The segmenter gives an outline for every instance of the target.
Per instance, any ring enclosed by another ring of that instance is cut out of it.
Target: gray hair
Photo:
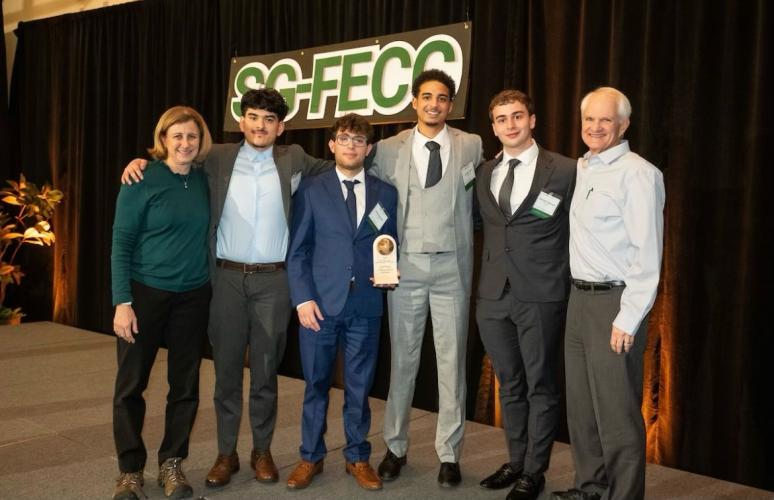
[[[618,117],[623,120],[629,119],[631,112],[631,104],[627,97],[620,91],[612,87],[600,87],[585,95],[581,102],[580,107],[581,115],[585,114],[586,107],[590,98],[595,95],[603,95],[612,96],[616,101]]]

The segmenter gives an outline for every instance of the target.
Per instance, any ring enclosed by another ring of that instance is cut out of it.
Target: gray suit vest
[[[417,174],[416,168],[410,168],[408,197],[402,245],[405,252],[412,253],[443,252],[454,252],[456,247],[454,220],[454,208],[451,203],[453,184],[451,179],[455,172],[449,165],[438,183],[431,188],[423,189]]]

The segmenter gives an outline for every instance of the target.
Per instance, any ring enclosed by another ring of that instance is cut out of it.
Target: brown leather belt
[[[216,266],[225,269],[239,271],[245,274],[265,273],[274,272],[285,269],[286,266],[284,262],[250,264],[231,261],[224,259],[216,259]]]

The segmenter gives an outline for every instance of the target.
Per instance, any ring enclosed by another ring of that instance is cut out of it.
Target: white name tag
[[[475,182],[475,169],[472,162],[464,166],[461,171],[462,175],[463,183],[466,190],[473,186]]]
[[[297,172],[292,176],[291,181],[291,197],[296,192],[300,184],[300,183],[302,176],[301,172]]]
[[[561,197],[553,193],[543,191],[542,190],[530,211],[532,214],[542,219],[546,219],[552,217],[554,214],[561,201]]]
[[[381,229],[388,218],[388,216],[386,212],[381,205],[377,202],[376,206],[372,210],[368,217],[371,226],[377,231],[381,230]]]

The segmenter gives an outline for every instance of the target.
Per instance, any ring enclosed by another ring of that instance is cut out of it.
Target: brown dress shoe
[[[382,481],[371,466],[369,462],[361,461],[362,462],[346,463],[346,472],[354,477],[360,487],[369,490],[378,490],[382,488]]]
[[[239,458],[236,452],[231,455],[227,455],[219,454],[214,464],[207,475],[206,480],[206,485],[210,487],[219,487],[228,484],[232,475],[239,471]]]
[[[291,489],[302,489],[308,487],[311,483],[315,475],[322,473],[323,471],[324,460],[321,460],[317,462],[311,462],[303,460],[302,459],[290,475],[287,482],[287,487]]]
[[[254,450],[252,450],[250,464],[255,473],[256,480],[264,483],[277,482],[279,478],[278,470],[273,460],[270,450],[268,450],[261,452]]]

